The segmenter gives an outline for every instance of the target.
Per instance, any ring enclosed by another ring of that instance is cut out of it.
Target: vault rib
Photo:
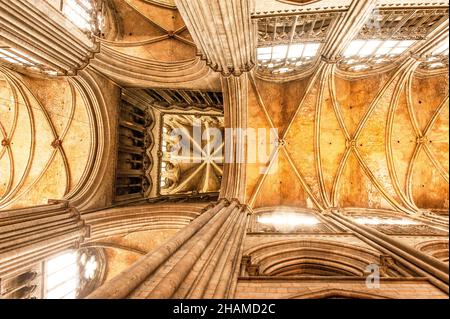
[[[268,112],[264,102],[261,96],[255,80],[252,74],[249,75],[250,81],[256,94],[258,102],[258,104],[263,111],[267,121],[268,121],[270,126],[272,129],[276,129],[276,128],[270,115]]]
[[[345,128],[346,126],[340,113],[338,103],[336,99],[332,99],[335,106],[335,112],[337,111],[338,120],[346,136],[351,138],[347,142],[347,148],[354,152],[359,163],[364,172],[369,179],[376,187],[390,204],[401,211],[410,214],[410,210],[403,207],[389,194],[386,191],[373,174],[364,161],[356,146],[352,147],[351,142],[357,140],[378,103],[381,98],[399,75],[408,74],[409,70],[415,65],[415,61],[411,59],[404,62],[395,73],[384,85],[371,103],[367,111],[358,125],[353,138],[349,136],[348,132]],[[333,198],[335,206],[337,203],[337,196],[339,188],[341,176],[348,159],[349,154],[345,153],[338,172],[339,172],[335,180]],[[335,88],[333,83],[331,83],[334,92]]]
[[[345,137],[346,141],[352,140],[343,119],[341,110],[340,105],[337,100],[336,93],[335,79],[336,65],[333,65],[330,73],[328,79],[328,83],[333,109],[340,127]],[[351,149],[348,142],[347,144],[342,158],[339,164],[338,170],[334,179],[332,188],[331,199],[333,206],[336,207],[338,206],[338,193],[340,182],[343,172],[351,151]]]
[[[403,207],[387,192],[385,190],[381,184],[380,184],[367,165],[364,161],[358,149],[355,147],[356,148],[352,148],[354,154],[355,154],[358,161],[361,167],[366,175],[369,179],[377,188],[389,203],[394,207],[398,209],[402,212],[409,214],[411,214],[412,211]]]
[[[438,117],[448,102],[449,98],[448,93],[441,103],[437,108],[428,122],[423,132],[422,130],[421,130],[416,116],[412,99],[412,89],[413,73],[411,73],[408,79],[407,88],[407,107],[413,128],[416,134],[417,141],[425,139],[431,129],[434,125]],[[412,181],[415,164],[422,148],[423,148],[427,156],[433,165],[438,171],[445,181],[449,183],[449,173],[445,171],[445,170],[433,154],[426,143],[417,143],[413,154],[408,165],[408,169],[406,179],[406,193],[410,202],[414,203],[412,188]]]
[[[412,202],[408,198],[401,189],[400,184],[394,163],[394,159],[392,145],[392,134],[395,116],[395,112],[397,109],[401,93],[403,92],[404,88],[407,83],[412,73],[413,74],[417,67],[419,63],[415,63],[408,71],[402,74],[397,84],[392,97],[389,108],[388,113],[388,118],[386,124],[386,132],[385,136],[386,142],[385,146],[387,163],[388,165],[388,171],[392,181],[393,181],[393,186],[395,191],[405,205],[410,209],[415,211],[419,211],[419,208]]]
[[[262,176],[259,178],[252,194],[249,201],[249,207],[253,207],[257,196],[267,176],[267,174],[265,173],[260,175]],[[269,163],[266,169],[266,173],[270,171],[273,165],[274,161],[274,159],[278,157],[280,147],[279,146],[275,148],[274,148],[269,159]]]
[[[449,173],[445,171],[444,167],[442,165],[436,158],[433,152],[429,147],[429,146],[425,144],[423,149],[430,160],[437,170],[447,183],[449,182]]]
[[[25,181],[25,179],[29,172],[32,164],[35,145],[35,139],[31,138],[30,147],[30,151],[24,171],[20,178],[18,182],[15,186],[11,188],[10,192],[3,197],[0,201],[0,208],[4,207],[8,203],[9,205],[10,199],[15,200],[14,196],[15,196]],[[13,74],[6,70],[3,70],[5,76],[12,87],[15,87],[20,94],[25,103],[26,108],[29,116],[29,121],[31,132],[31,137],[35,136],[36,132],[31,105],[26,97],[25,93],[22,88]]]
[[[40,181],[47,171],[55,158],[57,152],[59,152],[62,157],[66,175],[66,186],[64,192],[65,196],[66,195],[70,186],[70,173],[67,159],[64,152],[62,144],[63,140],[63,136],[58,136],[56,129],[47,111],[40,100],[36,96],[25,84],[21,82],[21,83],[25,88],[28,94],[35,100],[39,107],[39,110],[43,113],[46,120],[52,132],[54,141],[60,141],[54,149],[49,159],[38,176],[34,180],[29,186],[9,201],[9,204],[12,204],[22,196],[27,193]],[[70,125],[72,119],[69,117],[66,127]],[[71,110],[71,116],[73,116],[72,112],[74,112],[74,104]],[[30,114],[34,121],[35,119],[32,112]],[[24,98],[28,99],[24,91]],[[72,97],[72,104],[74,101]],[[34,132],[33,136],[36,134]]]
[[[320,211],[324,211],[325,209],[320,203],[318,199],[316,198],[315,197],[304,178],[297,168],[294,164],[292,159],[289,154],[287,150],[283,145],[282,148],[290,164],[293,169],[303,188],[307,193],[316,206]]]
[[[315,125],[314,136],[314,149],[316,172],[319,183],[320,194],[323,202],[326,208],[329,208],[331,204],[326,190],[321,162],[320,138],[321,136],[320,132],[321,128],[321,116],[324,92],[325,87],[326,83],[325,79],[328,78],[328,75],[331,70],[332,66],[327,65],[322,72],[320,79],[320,83],[319,88],[318,97],[316,101]]]
[[[310,92],[317,79],[321,73],[325,65],[325,62],[320,62],[316,69],[314,73],[309,80],[304,94],[301,99],[297,108],[289,122],[285,130],[281,133],[282,139],[285,139],[298,114],[305,101],[307,96]]]
[[[157,28],[161,31],[167,33],[170,31],[168,30],[154,21],[152,20],[144,14],[137,8],[127,0],[125,2],[128,6],[145,19],[151,24]]]
[[[9,154],[8,155],[8,159],[10,164],[10,172],[7,185],[3,194],[0,198],[5,196],[10,192],[14,178],[14,161],[13,154],[11,148],[12,147],[8,144],[2,148],[2,152],[0,154],[0,161],[5,153]],[[1,122],[0,123],[0,130],[4,139],[8,138],[7,137],[7,134],[5,129]]]

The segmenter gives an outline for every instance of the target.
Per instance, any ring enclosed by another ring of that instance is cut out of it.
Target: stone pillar
[[[247,144],[245,139],[246,135],[247,121],[248,93],[248,75],[244,74],[239,77],[222,78],[222,87],[224,99],[225,129],[225,159],[220,198],[236,198],[241,202],[245,201],[246,161],[246,150]]]
[[[224,298],[233,295],[235,281],[237,281],[241,255],[241,249],[247,223],[247,209],[235,200],[230,202],[223,198],[216,204],[205,208],[205,212],[165,243],[145,256],[129,268],[92,293],[88,298],[106,298],[110,299],[123,298]]]
[[[184,20],[189,31],[199,49],[201,56],[214,71],[220,72],[225,76],[233,75],[238,76],[251,70],[255,66],[256,40],[256,30],[254,25],[252,24],[250,15],[253,7],[253,1],[251,0],[176,0],[177,7]]]
[[[376,6],[377,0],[367,0],[363,1],[359,0],[353,0],[343,18],[338,20],[338,22],[329,33],[324,46],[322,55],[325,60],[334,61],[340,56],[361,29],[371,15]]]
[[[326,215],[339,224],[344,226],[354,232],[357,236],[370,242],[391,253],[401,262],[405,263],[408,267],[419,275],[428,278],[431,283],[447,293],[449,292],[448,284],[449,282],[449,265],[427,255],[387,235],[371,227],[359,224],[347,217],[337,212],[332,212]]]
[[[0,211],[0,277],[11,272],[17,272],[27,268],[53,255],[68,249],[77,248],[88,234],[88,229],[84,224],[80,217],[79,213],[76,209],[69,207],[68,202],[62,201],[52,201],[47,205],[39,206],[21,209]]]

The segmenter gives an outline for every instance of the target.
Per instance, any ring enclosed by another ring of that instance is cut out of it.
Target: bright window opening
[[[27,66],[35,66],[39,63],[38,62],[28,55],[16,49],[12,48],[0,48],[0,59],[4,60],[11,63],[18,65]]]
[[[74,299],[78,297],[80,291],[86,283],[94,279],[99,268],[99,262],[97,259],[96,255],[89,255],[85,252],[74,251],[70,251],[57,256],[49,260],[45,263],[45,290],[44,297],[47,299]]]
[[[431,55],[427,57],[425,61],[421,63],[420,67],[424,69],[432,70],[441,69],[448,67],[449,49],[449,44],[448,39],[447,39],[442,42],[436,46],[436,48],[432,51]]]
[[[261,47],[257,49],[257,57],[259,66],[261,70],[276,74],[286,73],[295,71],[301,67],[312,63],[317,55],[320,47],[320,43],[310,42],[312,43],[305,43],[285,44],[268,47]]]
[[[69,252],[58,256],[50,260],[46,264],[46,286],[45,297],[48,299],[56,299],[75,298],[79,280],[78,275],[79,272],[77,262],[77,252]]]
[[[343,58],[339,65],[345,69],[351,71],[360,71],[388,64],[406,52],[417,41],[413,40],[384,40],[373,39],[369,40],[355,40],[351,42],[343,54]]]
[[[309,214],[304,214],[295,212],[283,211],[275,211],[277,212],[263,214],[257,217],[257,222],[261,224],[270,226],[274,228],[274,230],[284,232],[291,232],[296,230],[300,227],[313,227],[320,223],[318,219],[314,216]]]
[[[416,222],[408,219],[404,219],[384,218],[378,218],[363,217],[359,218],[354,219],[358,224],[369,225],[414,225],[419,224]]]
[[[79,28],[85,31],[93,31],[94,27],[94,20],[92,12],[94,8],[91,0],[65,0],[63,3],[63,9],[62,11],[65,16]]]
[[[356,40],[351,42],[347,49],[345,50],[344,55],[345,58],[356,57],[366,57],[373,56],[377,57],[386,56],[397,56],[405,52],[416,41],[408,40],[398,41],[388,40],[384,41],[380,40]]]
[[[43,73],[48,75],[55,76],[59,73],[51,69],[47,66],[42,64],[38,61],[26,53],[14,48],[7,46],[0,46],[0,62],[4,61],[7,65],[24,68],[31,71]]]
[[[449,55],[449,43],[447,38],[446,40],[445,40],[437,46],[437,48],[433,51],[432,55],[434,56],[441,55]]]

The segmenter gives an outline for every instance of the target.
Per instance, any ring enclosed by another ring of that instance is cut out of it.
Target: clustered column
[[[336,223],[349,229],[360,239],[383,251],[389,252],[397,260],[419,275],[427,278],[432,284],[448,294],[449,272],[449,265],[448,265],[404,244],[396,239],[386,235],[379,231],[371,227],[359,224],[353,220],[336,211],[332,211],[326,215],[329,221]]]
[[[140,298],[179,298],[183,297],[196,298],[224,298],[232,295],[240,263],[240,251],[247,223],[247,207],[239,205],[238,201],[222,199],[217,203],[206,208],[203,214],[196,219],[165,243],[145,256],[140,260],[94,292],[87,298],[125,298],[138,293]]]

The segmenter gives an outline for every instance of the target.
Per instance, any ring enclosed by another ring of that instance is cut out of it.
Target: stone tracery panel
[[[166,113],[162,115],[162,135],[160,165],[160,175],[159,194],[161,195],[217,193],[220,189],[223,170],[223,166],[224,158],[223,154],[224,150],[223,130],[224,124],[222,116],[211,115],[189,114],[182,113],[176,114]],[[201,141],[197,138],[201,136]]]
[[[258,71],[261,75],[266,74],[271,74],[278,75],[283,74],[298,73],[312,67],[317,61],[321,47],[329,31],[340,15],[339,12],[329,12],[325,13],[313,13],[285,16],[279,15],[255,18],[258,27],[258,47],[257,51],[258,67]]]
[[[153,160],[149,154],[155,143],[151,131],[155,124],[152,110],[147,106],[129,97],[123,93],[120,108],[120,116],[118,128],[119,133],[118,140],[118,153],[115,190],[115,201],[120,202],[134,200],[147,197],[153,186],[153,182],[147,173],[153,166]]]
[[[435,8],[407,9],[375,8],[369,19],[343,54],[338,63],[340,69],[351,72],[368,71],[392,65],[406,55],[415,44],[424,39],[448,19],[448,9],[443,7]],[[439,67],[445,67],[444,63]]]
[[[4,278],[0,278],[0,299],[36,299],[41,297],[42,281],[42,265],[36,265],[30,268],[30,270],[18,273]]]

